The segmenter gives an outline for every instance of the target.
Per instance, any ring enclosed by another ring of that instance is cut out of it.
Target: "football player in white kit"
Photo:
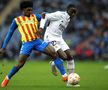
[[[49,21],[49,25],[46,28],[46,30],[44,36],[44,41],[47,42],[51,43],[51,44],[54,48],[55,50],[58,54],[61,59],[66,60],[67,60],[67,65],[68,73],[71,74],[69,73],[74,73],[74,68],[75,68],[73,56],[69,47],[64,40],[62,36],[63,31],[64,31],[72,18],[76,15],[76,11],[77,11],[75,6],[71,4],[69,5],[68,6],[66,11],[57,11],[53,13],[46,13],[48,14],[43,13],[43,17],[45,17],[45,19],[41,19],[40,28],[42,28],[43,29],[45,25],[45,22],[48,21]],[[56,70],[55,66],[55,62],[53,61],[51,62],[52,70],[53,71],[55,72]],[[65,72],[64,76],[67,78],[67,74]]]

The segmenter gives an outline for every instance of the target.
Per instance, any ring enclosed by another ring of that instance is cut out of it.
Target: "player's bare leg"
[[[53,59],[58,57],[58,56],[53,47],[49,44],[45,49],[44,53],[47,54],[47,55],[52,57]]]

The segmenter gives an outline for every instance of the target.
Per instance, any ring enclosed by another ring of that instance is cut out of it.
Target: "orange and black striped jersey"
[[[36,34],[36,33],[38,29],[38,21],[35,15],[36,14],[33,14],[29,17],[24,16],[20,16],[16,18],[15,19],[16,23],[18,27],[18,29],[22,37],[21,36],[22,42],[24,42],[31,41],[36,39],[40,37]]]

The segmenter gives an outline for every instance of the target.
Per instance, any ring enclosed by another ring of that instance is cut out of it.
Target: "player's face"
[[[68,14],[69,14],[71,18],[75,16],[77,12],[76,8],[72,7],[73,8],[68,9]]]
[[[32,8],[30,7],[26,8],[23,10],[25,16],[29,17],[32,13]]]

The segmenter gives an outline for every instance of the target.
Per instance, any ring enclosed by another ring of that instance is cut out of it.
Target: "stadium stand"
[[[92,58],[97,59],[107,59],[108,53],[108,11],[107,7],[108,5],[108,1],[106,0],[99,0],[101,1],[95,0],[54,0],[53,2],[50,0],[33,0],[34,2],[34,7],[33,11],[38,13],[44,11],[51,12],[59,10],[64,10],[69,3],[72,3],[76,5],[78,9],[78,11],[77,15],[71,22],[67,28],[64,34],[64,37],[74,51],[75,53],[75,55],[78,59],[79,57],[82,59]],[[7,32],[8,28],[8,27],[10,23],[14,17],[20,15],[20,10],[16,7],[17,8],[13,8],[9,14],[7,16],[1,26],[2,26],[0,32],[1,33],[5,34]],[[17,44],[14,43],[13,44],[12,48],[14,47],[14,51],[13,49],[11,50],[13,54],[16,51],[18,51],[19,47],[16,47],[15,46],[21,42],[17,42]],[[19,40],[19,35],[15,37],[18,41]],[[0,37],[2,41],[4,37],[0,36]],[[13,37],[13,42],[15,41]],[[8,0],[7,0],[8,2],[10,1]],[[68,33],[68,38],[67,36]],[[1,3],[0,5],[1,7]],[[71,36],[71,40],[70,38]]]
[[[9,0],[0,0],[0,11],[1,13],[3,9],[4,11],[5,6],[11,1]]]

